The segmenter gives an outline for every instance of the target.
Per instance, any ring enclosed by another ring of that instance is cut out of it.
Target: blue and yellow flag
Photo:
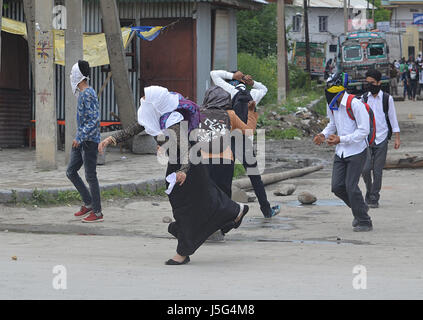
[[[136,32],[137,36],[144,40],[151,41],[155,39],[165,27],[159,26],[154,26],[156,27],[150,26],[137,26],[130,29],[135,32]]]

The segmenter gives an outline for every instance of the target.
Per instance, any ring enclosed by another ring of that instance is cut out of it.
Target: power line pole
[[[306,57],[306,70],[308,74],[309,80],[310,80],[311,75],[310,56],[310,51],[309,34],[308,15],[308,5],[307,0],[304,0],[304,17],[305,33],[305,37]]]
[[[286,54],[286,44],[285,21],[285,15],[284,0],[277,0],[277,61],[278,69],[277,67],[278,77],[278,103],[280,103],[286,99],[287,91],[287,82],[286,69],[287,65]]]
[[[2,18],[3,4],[3,0],[0,0],[0,72],[2,67],[1,62],[1,36],[2,22]]]
[[[347,34],[348,30],[348,15],[347,4],[347,0],[344,0],[344,34]]]
[[[76,111],[77,100],[72,91],[69,75],[70,75],[72,67],[78,60],[83,59],[82,13],[82,0],[66,0],[66,20],[65,43],[65,118],[66,122],[65,127],[65,163],[68,164],[70,157],[73,139],[75,138],[76,132],[76,117],[77,109]]]
[[[35,4],[33,0],[23,0],[24,13],[25,17],[26,24],[27,30],[27,37],[29,57],[30,62],[31,66],[32,76],[33,81],[35,81],[35,65],[34,61],[35,57]]]
[[[373,25],[373,29],[375,29],[376,24],[375,23],[375,0],[373,0],[373,4],[371,5],[373,5],[372,12]]]
[[[38,169],[49,170],[57,169],[56,159],[57,149],[57,122],[55,102],[54,60],[54,39],[52,27],[52,18],[53,0],[37,0],[35,3],[35,19],[36,23],[35,32],[35,47],[36,51],[35,58],[35,75],[34,79],[35,89],[36,123],[36,165]]]

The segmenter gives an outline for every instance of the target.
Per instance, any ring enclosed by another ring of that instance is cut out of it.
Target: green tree
[[[383,8],[381,5],[381,0],[374,0],[375,10],[375,19],[374,24],[375,22],[375,28],[377,22],[386,21],[390,21],[391,13],[392,12],[388,9]],[[371,10],[369,10],[369,17],[371,17]],[[373,2],[374,1],[370,0],[373,5]]]
[[[238,51],[248,53],[263,58],[272,55],[276,55],[277,51],[277,31],[276,8],[276,4],[272,3],[264,6],[258,11],[252,11],[246,10],[237,12],[238,40]]]

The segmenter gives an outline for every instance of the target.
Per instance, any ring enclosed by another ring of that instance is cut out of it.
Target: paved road
[[[297,193],[288,197],[277,197],[272,194],[278,185],[267,187],[272,202],[281,202],[283,210],[277,218],[266,220],[262,218],[257,203],[252,204],[251,210],[242,226],[227,236],[224,243],[207,243],[197,251],[189,265],[174,267],[164,265],[164,261],[173,256],[177,241],[166,233],[167,224],[161,222],[164,216],[171,216],[170,207],[166,199],[148,198],[132,201],[114,201],[105,204],[105,223],[86,226],[71,218],[76,207],[30,208],[0,206],[0,298],[19,299],[283,299],[419,299],[423,298],[423,204],[421,189],[423,169],[385,171],[381,207],[370,212],[374,222],[375,231],[368,233],[354,233],[351,227],[352,213],[330,193],[330,165],[323,170],[288,182],[297,184]],[[403,147],[415,152],[423,151],[422,142],[414,136],[422,134],[423,104],[398,103],[401,122],[409,130],[403,132]],[[315,206],[303,207],[297,206],[296,195],[306,190],[316,194],[320,202]],[[55,289],[53,283],[57,284],[57,276],[64,276],[64,269],[52,270],[56,266],[64,266],[66,271],[66,290]],[[353,283],[365,285],[366,289],[354,289]]]

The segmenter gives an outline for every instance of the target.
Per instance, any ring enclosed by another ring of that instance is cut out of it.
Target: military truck
[[[379,70],[382,74],[382,90],[386,92],[390,92],[389,79],[390,70],[389,61],[389,49],[383,32],[364,31],[358,31],[339,36],[337,67],[338,71],[349,73],[349,91],[353,93],[360,94],[364,92],[363,85],[365,81],[365,73],[371,68]]]

